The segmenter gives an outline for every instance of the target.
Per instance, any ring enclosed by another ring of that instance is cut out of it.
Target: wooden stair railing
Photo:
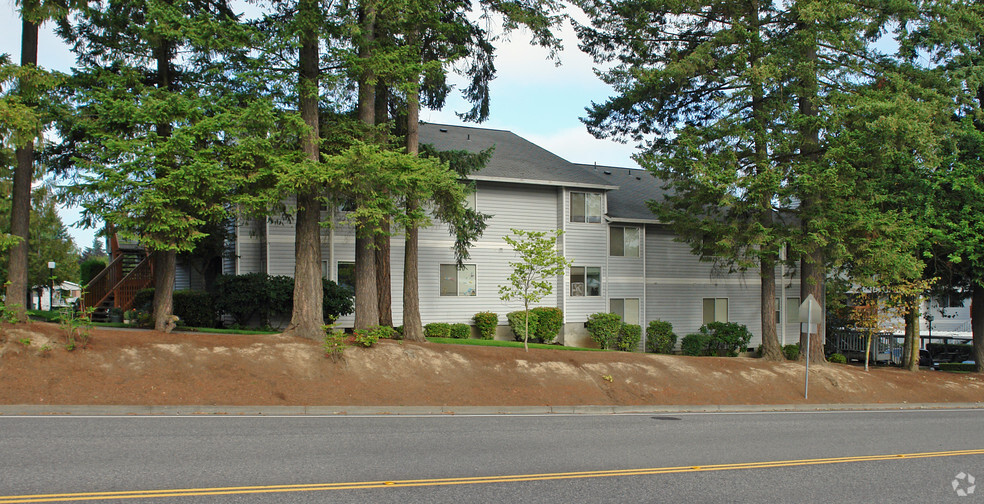
[[[107,224],[110,241],[111,262],[85,286],[80,308],[85,312],[89,308],[98,311],[108,311],[110,299],[112,307],[126,311],[132,307],[137,292],[153,284],[153,255],[141,248],[121,247],[112,226]]]

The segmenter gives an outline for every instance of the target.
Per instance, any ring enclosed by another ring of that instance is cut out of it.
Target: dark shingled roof
[[[492,158],[487,166],[469,178],[477,180],[495,180],[518,183],[527,183],[605,189],[612,189],[615,184],[597,174],[579,167],[509,131],[471,127],[421,123],[419,129],[421,144],[432,144],[437,150],[466,150],[470,152],[479,152],[495,145]]]
[[[577,164],[583,169],[599,175],[611,185],[618,186],[618,189],[607,193],[608,207],[607,215],[614,220],[647,220],[656,221],[657,217],[650,210],[646,202],[650,200],[661,199],[667,192],[662,188],[663,182],[653,177],[651,173],[646,170],[595,165]]]

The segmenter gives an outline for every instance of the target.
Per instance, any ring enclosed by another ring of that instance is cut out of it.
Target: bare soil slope
[[[906,403],[984,402],[984,376],[926,371],[915,373],[878,367],[867,373],[853,365],[811,366],[810,401],[802,400],[804,365],[796,363],[772,363],[750,358],[700,358],[615,352],[583,352],[479,347],[384,341],[369,349],[351,347],[338,363],[325,357],[318,342],[279,336],[257,336],[186,333],[167,334],[145,330],[94,329],[89,347],[69,352],[64,349],[65,335],[57,324],[0,325],[0,404],[193,405],[480,406],[784,404],[811,403]]]

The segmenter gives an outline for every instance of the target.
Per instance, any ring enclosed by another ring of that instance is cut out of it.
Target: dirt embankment
[[[57,324],[36,323],[0,327],[0,404],[201,405],[483,406],[785,404],[818,403],[906,403],[984,402],[984,376],[926,371],[915,373],[886,368],[864,369],[848,365],[811,366],[809,402],[803,400],[804,365],[796,363],[774,363],[748,358],[701,358],[614,352],[583,352],[479,347],[382,341],[372,348],[349,348],[338,363],[324,357],[318,342],[279,336],[172,334],[143,330],[94,329],[88,349],[65,350],[65,336]]]

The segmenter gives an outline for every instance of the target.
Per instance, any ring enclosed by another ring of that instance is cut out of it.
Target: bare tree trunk
[[[971,322],[973,342],[973,352],[975,363],[975,372],[980,373],[984,372],[984,285],[980,282],[975,282],[973,286],[971,313]]]
[[[772,257],[763,255],[760,266],[761,284],[760,296],[761,302],[762,344],[761,352],[762,358],[769,361],[783,361],[785,358],[779,341],[775,318],[775,293],[776,289],[775,262]]]
[[[903,361],[903,366],[912,371],[919,371],[919,367],[920,357],[919,353],[920,343],[920,330],[919,326],[920,310],[918,298],[914,303],[906,318],[906,324],[907,328],[906,335],[906,341],[909,347],[908,360]]]
[[[153,317],[156,331],[170,332],[175,326],[172,319],[173,309],[173,292],[175,283],[176,252],[172,250],[154,251],[153,259],[154,263],[154,282]]]
[[[801,210],[803,233],[803,239],[812,250],[804,254],[801,263],[801,299],[805,300],[811,293],[821,306],[821,320],[817,322],[817,332],[812,336],[808,333],[801,333],[801,358],[805,358],[806,345],[809,345],[810,362],[821,364],[826,362],[823,345],[825,330],[825,297],[824,293],[825,263],[824,252],[819,244],[809,243],[810,223],[821,195],[817,194],[801,195]],[[818,62],[815,20],[802,18],[801,6],[796,5],[798,19],[796,28],[803,50],[800,71],[799,111],[802,116],[813,119],[819,118],[819,111],[817,106],[818,86]],[[804,120],[801,132],[800,155],[804,164],[815,166],[820,157],[819,127],[813,121]]]
[[[356,225],[355,273],[356,278],[355,293],[355,320],[354,324],[356,329],[365,329],[379,324],[378,290],[376,284],[374,241],[374,232],[361,220]],[[358,102],[358,119],[371,128],[375,123],[375,75],[368,62],[372,54],[372,45],[374,40],[375,20],[376,14],[374,0],[364,0],[360,13],[360,23],[363,28],[364,37],[359,46],[359,56],[365,66],[359,79]],[[364,201],[355,201],[356,205],[363,205]],[[370,141],[376,141],[373,135]]]
[[[403,315],[404,339],[412,341],[424,341],[420,311],[419,296],[418,263],[418,239],[419,229],[415,224],[406,229],[405,248],[403,304]],[[409,155],[416,156],[419,152],[419,91],[413,89],[407,96],[406,150]],[[419,202],[409,199],[406,205],[408,214],[415,212],[419,207]]]
[[[319,187],[311,186],[297,193],[297,210],[295,236],[295,259],[293,305],[291,321],[284,334],[311,339],[320,339],[323,335],[323,288],[321,277],[320,214]],[[319,110],[318,105],[320,69],[319,64],[319,32],[312,23],[306,23],[301,35],[301,46],[299,50],[299,106],[302,119],[307,127],[307,134],[301,140],[301,147],[306,159],[313,163],[319,163]],[[319,8],[315,0],[302,0],[298,5],[298,15],[312,19]]]
[[[19,322],[27,322],[27,308],[29,300],[28,267],[31,197],[31,185],[33,178],[34,141],[16,148],[16,157],[17,165],[14,171],[13,178],[11,209],[11,235],[21,239],[9,249],[8,280],[5,290],[6,307],[13,312]],[[38,47],[38,25],[25,19],[22,24],[21,66],[36,66]]]
[[[378,296],[379,326],[393,326],[391,272],[391,248],[390,225],[389,219],[382,222],[381,231],[375,238],[375,263],[376,284]],[[375,125],[385,124],[388,120],[388,88],[383,85],[377,85],[375,99]]]

